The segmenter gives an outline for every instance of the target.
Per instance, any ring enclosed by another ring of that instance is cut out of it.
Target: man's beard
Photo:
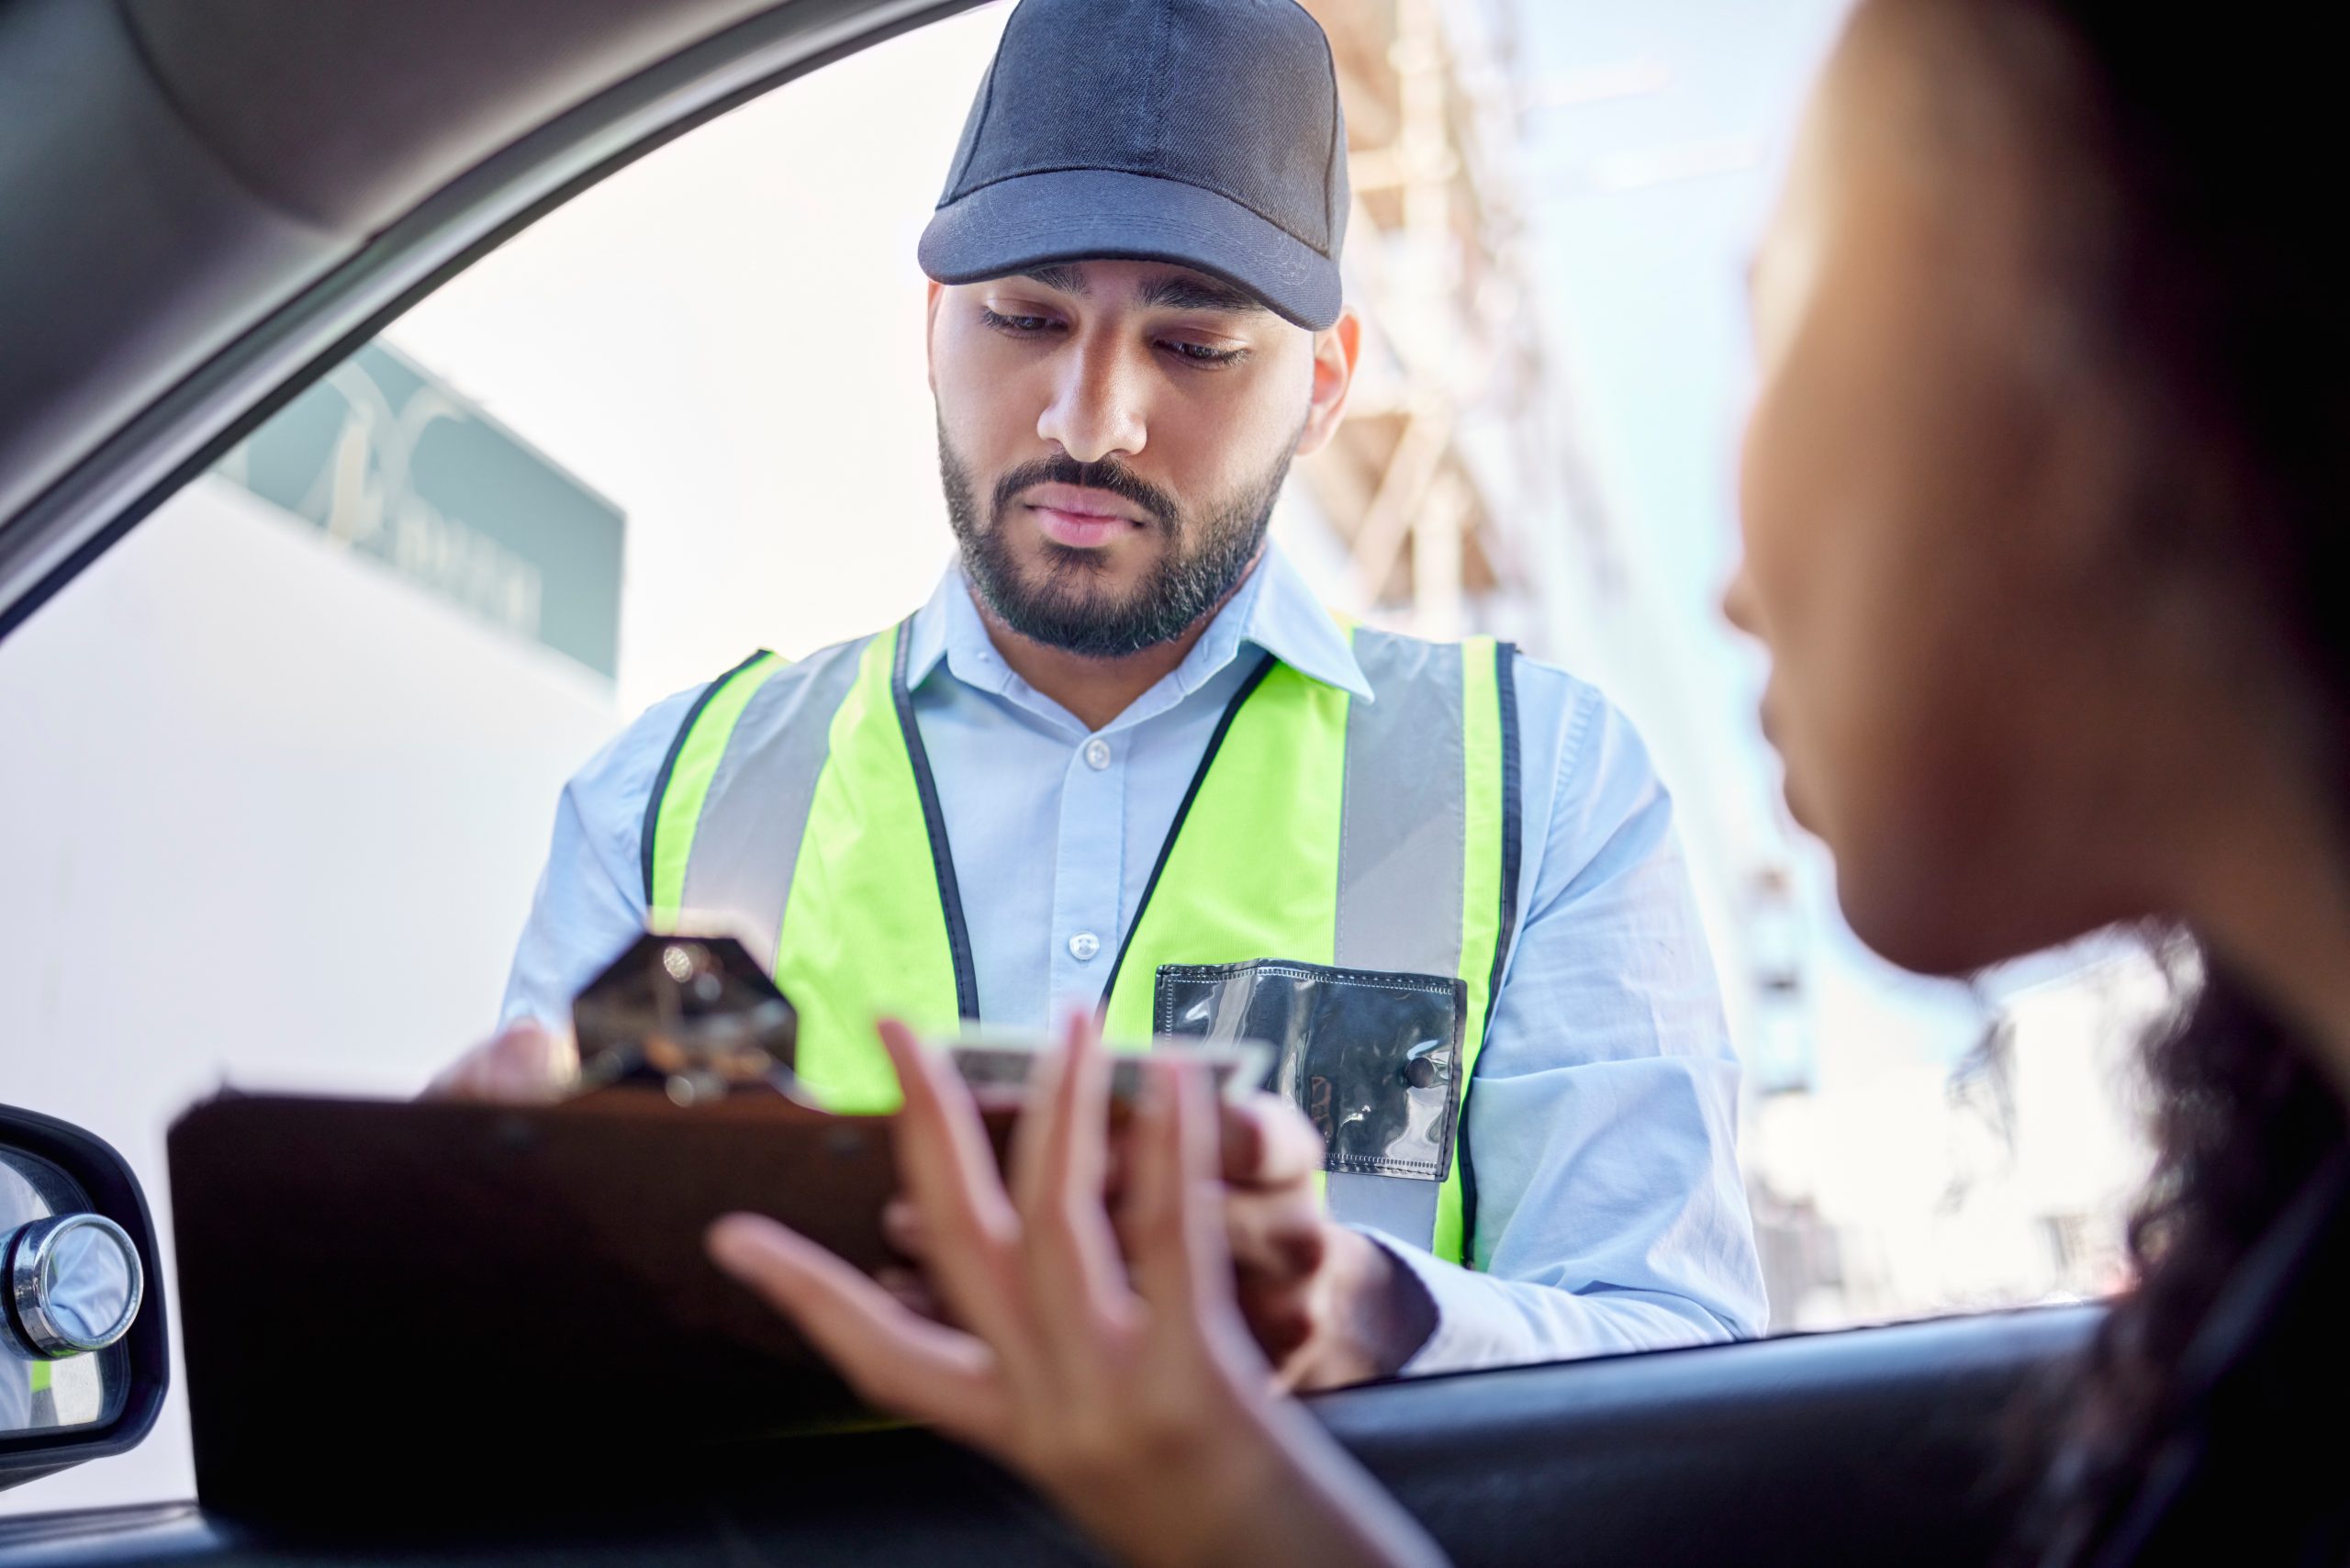
[[[954,449],[941,422],[938,436],[943,487],[966,572],[987,609],[1022,637],[1090,658],[1118,658],[1173,640],[1216,609],[1237,585],[1259,554],[1296,442],[1287,442],[1272,468],[1231,502],[1203,518],[1185,518],[1172,498],[1113,460],[1082,464],[1064,455],[1016,466],[997,482],[983,525],[969,470]],[[1046,482],[1090,487],[1117,495],[1146,512],[1144,527],[1162,532],[1169,545],[1147,577],[1127,595],[1113,598],[1096,585],[1104,566],[1099,554],[1042,541],[1043,581],[1029,580],[1007,539],[1012,511],[1020,492]]]

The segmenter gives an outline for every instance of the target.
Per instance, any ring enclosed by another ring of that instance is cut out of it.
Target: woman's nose
[[[1734,572],[1723,593],[1720,610],[1732,626],[1759,639],[1763,633],[1749,571],[1742,560]]]

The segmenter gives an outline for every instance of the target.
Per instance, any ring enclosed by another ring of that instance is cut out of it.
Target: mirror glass
[[[38,1293],[56,1337],[81,1346],[108,1345],[126,1331],[138,1305],[137,1260],[125,1238],[113,1226],[86,1223],[72,1226],[51,1238],[32,1288]]]
[[[138,1265],[120,1232],[106,1223],[69,1225],[48,1240],[39,1266],[20,1283],[17,1263],[20,1248],[57,1215],[81,1213],[86,1200],[67,1176],[46,1161],[18,1151],[0,1150],[0,1262],[10,1298],[0,1312],[0,1436],[105,1422],[116,1415],[128,1386],[128,1353],[117,1343],[93,1352],[45,1355],[31,1341],[40,1325],[71,1339],[95,1343],[117,1338],[138,1305]]]

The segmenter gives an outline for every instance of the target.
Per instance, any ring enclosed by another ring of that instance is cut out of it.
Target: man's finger
[[[1326,1218],[1311,1190],[1281,1189],[1270,1192],[1228,1189],[1225,1205],[1226,1238],[1234,1265],[1244,1279],[1258,1277],[1268,1282],[1299,1280],[1311,1275],[1321,1266],[1327,1250]]]
[[[1326,1148],[1319,1132],[1292,1103],[1277,1095],[1261,1092],[1222,1103],[1221,1167],[1224,1180],[1237,1185],[1271,1185],[1304,1181],[1326,1165]]]
[[[550,1031],[534,1020],[523,1018],[459,1059],[429,1084],[420,1097],[430,1100],[480,1101],[511,1103],[547,1103],[561,1098],[577,1086],[579,1070],[576,1048],[568,1032]]]
[[[1277,1286],[1253,1281],[1244,1274],[1237,1282],[1237,1304],[1250,1334],[1266,1355],[1284,1374],[1292,1372],[1295,1357],[1314,1340],[1316,1326],[1308,1289],[1292,1281]]]
[[[989,1350],[973,1337],[922,1317],[893,1298],[886,1289],[828,1250],[765,1216],[734,1213],[714,1222],[706,1237],[707,1251],[715,1263],[792,1322],[863,1398],[880,1408],[933,1425],[968,1440],[983,1441],[1001,1429],[1002,1396]]]

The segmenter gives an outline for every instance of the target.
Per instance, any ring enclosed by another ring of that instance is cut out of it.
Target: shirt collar
[[[1257,569],[1216,615],[1205,633],[1171,677],[1187,695],[1239,656],[1242,644],[1253,645],[1310,678],[1369,701],[1374,696],[1351,650],[1349,636],[1325,609],[1280,548],[1270,543]],[[954,678],[968,687],[1000,692],[1017,678],[995,651],[958,561],[949,565],[926,603],[913,616],[908,656],[908,683],[919,687],[944,660]]]
[[[1270,543],[1248,588],[1254,590],[1237,635],[1312,678],[1370,702],[1373,692],[1352,651],[1350,635],[1324,606],[1281,548]],[[1218,619],[1225,622],[1244,607],[1237,596]]]

